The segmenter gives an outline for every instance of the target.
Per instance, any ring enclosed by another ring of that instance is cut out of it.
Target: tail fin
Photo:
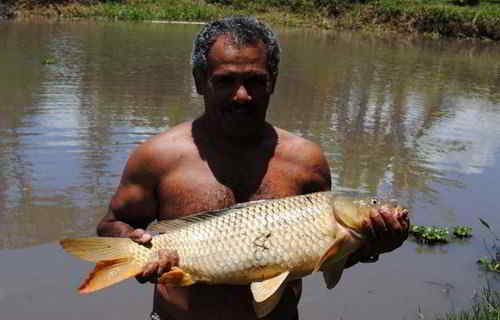
[[[90,238],[82,238],[66,239],[59,242],[64,250],[71,254],[84,260],[96,262],[96,267],[89,275],[87,279],[82,283],[79,289],[79,293],[90,293],[109,286],[126,279],[137,275],[142,271],[143,265],[134,260],[132,248],[138,244],[127,238],[88,237]]]

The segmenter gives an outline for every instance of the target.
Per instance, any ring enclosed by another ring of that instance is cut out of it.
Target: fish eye
[[[377,205],[378,204],[378,200],[374,198],[373,197],[370,201],[372,205]]]

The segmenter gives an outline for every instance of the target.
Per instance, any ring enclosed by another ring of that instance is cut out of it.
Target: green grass
[[[237,14],[254,15],[273,24],[342,29],[359,29],[379,31],[393,31],[405,33],[421,33],[436,36],[469,37],[500,40],[500,0],[479,0],[481,4],[472,6],[458,5],[461,2],[476,0],[269,0],[137,0],[10,0],[15,6],[19,15],[24,17],[32,15],[55,16],[67,18],[100,18],[118,20],[170,20],[207,21],[224,16]]]
[[[175,20],[198,21],[204,21],[230,14],[230,9],[222,7],[211,5],[200,4],[194,1],[182,0],[132,0],[128,1],[94,1],[88,4],[83,4],[79,2],[71,2],[63,5],[59,5],[56,10],[53,6],[34,6],[29,13],[51,16],[55,14],[62,17],[71,18],[102,18],[116,20]]]
[[[487,288],[483,289],[478,299],[469,310],[464,311],[455,313],[449,313],[443,316],[436,317],[436,320],[496,320],[500,319],[500,292]]]

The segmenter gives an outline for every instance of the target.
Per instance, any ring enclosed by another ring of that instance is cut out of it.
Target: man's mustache
[[[223,111],[229,112],[238,111],[251,112],[255,109],[252,103],[232,103],[223,107]]]

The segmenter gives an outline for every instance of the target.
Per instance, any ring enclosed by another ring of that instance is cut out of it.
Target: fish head
[[[365,197],[361,198],[357,197],[343,197],[334,197],[333,202],[333,210],[336,221],[353,232],[360,237],[364,237],[363,231],[366,231],[365,221],[369,220],[372,211],[377,211],[382,208],[394,215],[397,215],[409,212],[395,200],[390,200],[373,197]]]

